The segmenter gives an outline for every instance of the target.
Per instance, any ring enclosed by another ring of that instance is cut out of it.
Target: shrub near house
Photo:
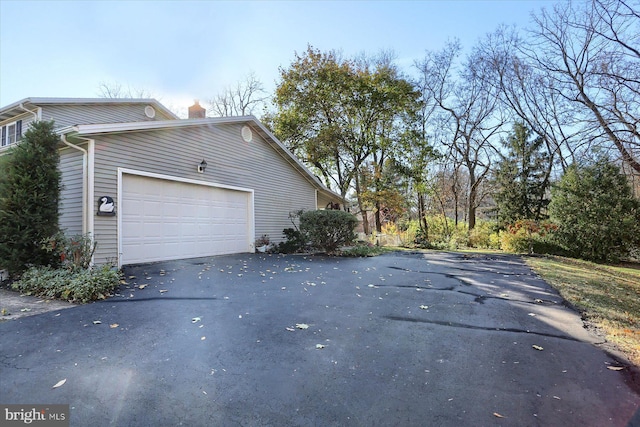
[[[80,236],[69,239],[59,232],[58,223],[59,216],[58,203],[60,192],[60,180],[58,146],[60,139],[53,129],[54,123],[38,121],[32,124],[20,142],[12,148],[8,155],[1,157],[2,172],[0,183],[0,267],[7,269],[13,277],[20,277],[12,284],[12,288],[26,294],[82,302],[104,298],[119,284],[119,273],[108,265],[90,270],[89,265],[96,245],[89,236]]]
[[[27,269],[16,282],[12,283],[12,288],[28,295],[35,295],[50,298],[59,298],[75,302],[83,303],[108,297],[113,290],[120,284],[120,272],[108,264],[93,268],[89,266],[97,244],[87,235],[76,236],[69,238],[60,233],[43,245],[44,249],[60,261],[58,268],[47,266],[34,266]]]
[[[355,216],[345,211],[333,210],[319,210],[317,211],[308,211],[303,213],[300,218],[300,231],[307,235],[313,246],[328,253],[333,253],[341,246],[349,244],[355,240],[355,235],[354,230],[357,224],[357,220]]]
[[[20,143],[14,146],[8,154],[2,157],[2,171],[0,178],[0,269],[7,269],[11,275],[21,274],[29,265],[55,265],[58,260],[42,247],[41,242],[58,233],[58,203],[60,195],[60,180],[58,146],[60,139],[54,131],[54,122],[35,122],[24,135]]]
[[[352,243],[356,237],[354,230],[358,222],[357,218],[353,215],[347,212],[338,210],[317,210],[315,211],[298,211],[291,217],[299,219],[299,228],[288,228],[282,231],[288,241],[283,242],[278,246],[278,250],[282,252],[287,253],[303,250],[309,245],[311,248],[332,254],[336,252],[340,247]]]

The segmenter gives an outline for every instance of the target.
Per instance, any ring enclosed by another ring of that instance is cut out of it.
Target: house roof
[[[66,104],[86,105],[105,104],[140,104],[151,105],[155,108],[161,111],[169,117],[179,120],[179,117],[169,110],[157,100],[152,98],[144,99],[112,98],[68,98],[46,97],[29,97],[13,103],[0,109],[0,121],[3,121],[22,113],[35,110],[39,105]]]
[[[114,123],[77,125],[61,128],[56,131],[60,134],[64,134],[71,142],[76,138],[90,137],[96,135],[157,130],[193,127],[204,127],[231,124],[244,124],[249,126],[263,138],[287,161],[297,170],[318,190],[333,198],[343,198],[328,188],[294,155],[254,116],[238,116],[234,117],[224,117],[197,119],[190,119],[155,121]]]

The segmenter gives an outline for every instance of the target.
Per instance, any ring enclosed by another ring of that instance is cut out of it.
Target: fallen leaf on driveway
[[[325,348],[325,345],[321,344],[316,344],[316,349],[321,349]]]
[[[504,416],[496,412],[494,412],[493,415],[498,418],[505,418]]]
[[[201,319],[200,317],[195,317],[193,318],[192,319],[192,323],[196,323],[202,320]]]
[[[110,328],[116,328],[120,325],[116,323],[115,323],[114,324],[110,324]]]
[[[427,310],[429,307],[426,305],[420,305],[419,307],[420,309]]]
[[[539,351],[545,350],[543,348],[543,347],[536,345],[532,345],[533,348]]]
[[[206,338],[207,337],[203,336],[202,335],[201,340],[205,340]]]
[[[295,329],[288,327],[284,328],[288,331],[293,332],[295,331]]]
[[[165,289],[162,290],[159,290],[160,293],[164,293],[168,291]]]
[[[52,387],[53,388],[57,388],[65,384],[66,380],[66,378],[62,380],[61,380]]]
[[[304,330],[309,328],[309,325],[307,324],[301,323],[299,324],[295,324],[296,328],[301,329],[303,329]]]
[[[23,312],[29,312],[32,310],[29,308],[24,308],[19,311]]]
[[[94,323],[92,324],[97,324],[95,325],[100,324],[101,324],[101,321],[97,320],[96,320],[92,322]]]
[[[624,369],[624,367],[614,366],[607,366],[607,369],[615,371],[619,371]]]
[[[143,289],[149,285],[147,284],[141,284],[138,286],[139,289]]]

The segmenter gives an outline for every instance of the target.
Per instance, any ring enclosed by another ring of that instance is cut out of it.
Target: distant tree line
[[[577,179],[593,193],[598,183],[587,178],[593,174],[612,174],[612,164],[630,190],[640,177],[640,51],[640,2],[595,0],[583,3],[561,2],[532,16],[532,29],[525,32],[503,26],[484,37],[465,54],[457,39],[448,43],[440,50],[427,52],[408,73],[396,67],[391,53],[345,58],[337,51],[322,52],[309,46],[306,52],[297,55],[291,65],[281,69],[271,112],[262,118],[283,142],[321,176],[327,186],[354,200],[354,207],[362,215],[364,232],[381,231],[383,224],[408,216],[418,219],[421,230],[428,226],[424,216],[434,212],[467,223],[469,231],[475,229],[477,216],[495,218],[502,229],[520,220],[543,221],[555,213],[557,218],[566,213],[556,203],[549,209],[552,198],[580,205],[584,200],[565,197],[570,179]],[[582,219],[593,223],[613,221],[622,233],[636,233],[640,218],[636,205],[622,203],[626,209],[609,209],[620,214],[616,219],[605,216]],[[610,187],[611,198],[634,200],[634,193],[615,186]],[[628,247],[639,243],[631,238],[611,244]]]
[[[429,236],[428,214],[453,219],[453,229],[463,222],[471,232],[479,219],[492,218],[502,230],[520,221],[559,221],[558,216],[567,215],[557,203],[586,203],[578,197],[568,197],[572,181],[598,186],[589,176],[617,173],[624,179],[610,177],[612,198],[620,197],[626,209],[610,208],[621,216],[616,219],[591,217],[563,226],[563,231],[581,221],[611,221],[624,233],[636,233],[640,215],[631,200],[637,202],[640,186],[640,0],[593,0],[586,2],[561,2],[533,13],[528,31],[502,25],[465,51],[457,40],[452,40],[439,50],[429,51],[406,71],[396,66],[392,52],[344,57],[339,51],[321,51],[311,46],[296,55],[290,66],[282,67],[275,91],[270,97],[253,72],[209,100],[210,114],[218,116],[257,114],[279,139],[331,188],[352,202],[352,209],[361,216],[365,233],[381,232],[385,224],[416,220],[423,236]],[[629,239],[611,245],[631,247],[640,243]],[[107,96],[115,91],[102,88]]]

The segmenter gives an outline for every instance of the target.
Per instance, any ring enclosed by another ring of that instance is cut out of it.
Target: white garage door
[[[251,228],[250,193],[246,192],[140,176],[125,174],[122,181],[121,218],[122,230],[121,239],[122,264],[127,264],[245,252],[250,252],[250,242],[249,235]]]

